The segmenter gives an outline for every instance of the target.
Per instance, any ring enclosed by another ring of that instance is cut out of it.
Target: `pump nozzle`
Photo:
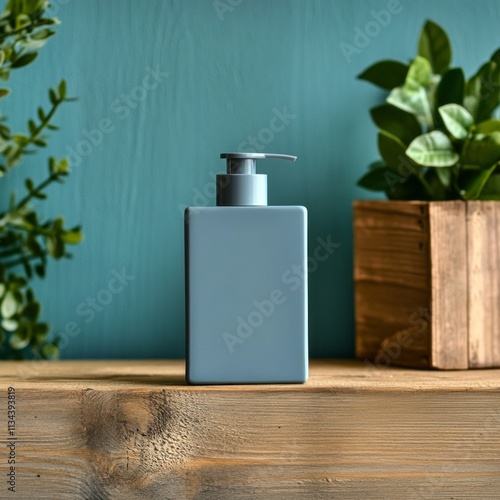
[[[217,206],[267,206],[267,176],[264,174],[256,174],[256,160],[263,159],[281,159],[295,161],[298,157],[289,155],[268,153],[255,153],[236,152],[232,153],[221,153],[220,158],[227,160],[227,173],[217,175]]]
[[[220,158],[223,159],[227,159],[227,174],[256,174],[256,160],[269,158],[280,159],[295,161],[297,157],[283,154],[261,153],[242,153],[237,152],[235,153],[221,153]]]

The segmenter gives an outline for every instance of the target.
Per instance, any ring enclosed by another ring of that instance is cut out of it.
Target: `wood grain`
[[[429,263],[429,243],[428,204],[424,202],[403,202],[361,201],[354,203],[354,234],[355,260],[354,264],[356,323],[356,351],[358,359],[370,359],[385,365],[393,363],[403,366],[430,367],[430,333],[429,329],[431,294]]]
[[[6,484],[0,486],[0,498],[96,500],[103,499],[181,499],[235,500],[251,498],[275,499],[410,499],[433,498],[478,499],[498,498],[500,483],[500,370],[457,372],[418,371],[398,368],[381,369],[358,362],[320,361],[311,363],[311,380],[304,385],[225,386],[191,387],[184,384],[184,363],[179,361],[99,361],[89,362],[29,363],[4,362],[0,366],[1,413],[6,406],[7,386],[15,386],[17,401],[17,495],[7,494]],[[3,478],[6,470],[6,451],[0,452],[0,468]]]
[[[431,338],[431,367],[443,369],[467,369],[469,365],[468,360],[468,274],[466,208],[466,203],[459,201],[429,203],[430,257],[431,279],[431,315],[432,319]]]
[[[469,335],[469,367],[474,368],[500,366],[500,233],[500,206],[498,202],[475,201],[467,203],[468,259],[469,307],[468,323]]]

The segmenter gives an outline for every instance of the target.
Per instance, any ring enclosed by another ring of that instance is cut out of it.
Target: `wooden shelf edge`
[[[74,389],[91,387],[106,390],[114,390],[151,387],[168,389],[174,391],[196,390],[219,391],[253,391],[257,392],[276,391],[288,392],[293,391],[305,392],[319,390],[344,391],[417,391],[421,390],[440,391],[483,391],[500,389],[500,369],[492,369],[453,371],[441,371],[421,370],[393,367],[377,366],[372,363],[352,360],[311,360],[310,365],[310,377],[306,384],[281,384],[192,386],[186,384],[184,377],[184,360],[97,360],[79,361],[65,360],[63,361],[47,361],[25,362],[7,361],[0,363],[0,382],[14,384],[24,388]]]

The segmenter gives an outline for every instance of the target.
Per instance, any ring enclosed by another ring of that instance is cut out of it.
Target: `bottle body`
[[[187,356],[186,379],[193,384],[304,383],[308,375],[307,314],[307,212],[305,208],[293,206],[281,207],[276,206],[230,207],[218,207],[186,208],[185,219],[186,316]]]

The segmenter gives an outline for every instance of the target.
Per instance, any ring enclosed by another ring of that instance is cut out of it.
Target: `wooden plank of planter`
[[[359,359],[375,360],[379,364],[393,364],[423,368],[460,369],[468,367],[467,280],[467,248],[465,203],[459,202],[359,201],[354,203],[354,234],[355,260],[354,264],[356,321],[356,352]]]
[[[430,258],[429,262],[431,273],[431,303],[430,308],[432,321],[430,334],[431,344],[431,364],[432,368],[449,369],[465,369],[469,367],[468,328],[468,270],[466,210],[466,203],[459,201],[450,201],[446,202],[429,202]]]
[[[475,201],[467,203],[468,259],[469,306],[469,365],[473,368],[500,366],[500,203],[493,201]]]
[[[0,366],[0,428],[4,443],[0,450],[0,498],[95,500],[159,498],[163,499],[236,500],[251,498],[308,500],[314,498],[370,499],[433,498],[481,499],[498,498],[500,483],[500,370],[457,372],[430,372],[394,368],[382,369],[359,362],[312,362],[310,381],[303,385],[281,385],[188,387],[184,382],[184,363],[180,361],[69,361],[36,363],[3,362]],[[15,452],[15,494],[9,492],[8,455]],[[6,417],[8,400],[15,405],[14,436],[9,435]]]
[[[395,360],[404,366],[428,367],[430,361],[428,317],[430,304],[428,208],[424,202],[393,202],[389,203],[365,201],[354,203],[354,260],[356,331],[356,352],[358,358],[376,360],[378,364],[389,364]]]

